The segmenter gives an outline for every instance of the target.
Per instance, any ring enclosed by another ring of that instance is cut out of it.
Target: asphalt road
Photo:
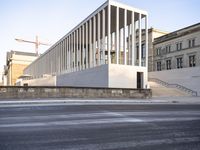
[[[6,105],[0,104],[0,150],[54,150],[52,149],[61,150],[65,149],[70,150],[95,150],[102,149],[109,150],[113,149],[124,150],[173,150],[200,150],[200,105],[160,104],[115,104],[117,105],[111,104],[92,105],[88,104],[80,105],[65,105],[61,104],[53,105],[27,104],[21,105],[14,105],[12,104]]]

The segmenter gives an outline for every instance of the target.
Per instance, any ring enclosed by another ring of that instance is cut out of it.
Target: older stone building
[[[151,71],[158,71],[176,69],[200,66],[200,23],[193,25],[179,30],[165,35],[157,38],[155,39],[153,44],[154,46],[154,50],[153,67]]]
[[[153,43],[154,43],[154,39],[162,36],[168,34],[168,32],[165,32],[154,28],[150,28],[149,30],[148,39],[148,45],[149,43],[148,49],[149,47],[148,52],[148,71],[152,71],[153,69],[153,58],[154,58],[153,56],[155,55]]]
[[[0,70],[0,86],[4,85],[3,84],[3,72],[4,71]]]
[[[4,85],[15,85],[18,78],[20,76],[23,74],[23,70],[38,57],[35,53],[22,52],[18,51],[9,51],[11,52],[7,52],[6,61],[6,65],[4,67]]]
[[[153,68],[149,74],[149,80],[155,82],[164,84],[170,87],[175,87],[179,89],[192,95],[196,95],[200,96],[200,84],[199,86],[200,80],[200,23],[198,23],[193,25],[179,30],[162,36],[155,39],[153,44],[154,46],[153,64]]]

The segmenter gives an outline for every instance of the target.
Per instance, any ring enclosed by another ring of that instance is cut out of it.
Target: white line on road
[[[200,115],[193,116],[189,116],[185,115],[184,117],[176,116],[175,116],[171,113],[167,112],[165,117],[163,114],[159,116],[159,114],[156,116],[150,116],[153,114],[148,114],[148,112],[113,112],[105,111],[107,112],[95,113],[79,114],[59,115],[36,116],[18,117],[8,117],[0,118],[1,124],[0,123],[0,128],[19,127],[24,127],[45,126],[55,126],[60,125],[58,126],[67,125],[82,125],[87,124],[85,125],[96,124],[103,124],[124,123],[130,123],[149,122],[154,122],[175,121],[183,121],[200,120]],[[6,123],[10,121],[11,119],[11,123]],[[24,120],[24,123],[20,123],[23,122]]]

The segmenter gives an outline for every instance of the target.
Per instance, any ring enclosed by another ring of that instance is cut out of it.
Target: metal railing
[[[160,84],[166,87],[172,88],[176,88],[184,92],[186,92],[193,96],[197,96],[197,94],[198,96],[197,91],[192,90],[188,88],[178,84],[171,84],[161,80],[157,78],[149,78],[149,81],[152,81]]]

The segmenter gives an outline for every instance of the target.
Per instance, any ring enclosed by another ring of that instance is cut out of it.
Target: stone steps
[[[162,85],[152,81],[149,81],[150,88],[152,89],[152,97],[177,97],[186,96],[190,96],[189,94],[184,92],[180,90],[179,89],[166,87]]]

